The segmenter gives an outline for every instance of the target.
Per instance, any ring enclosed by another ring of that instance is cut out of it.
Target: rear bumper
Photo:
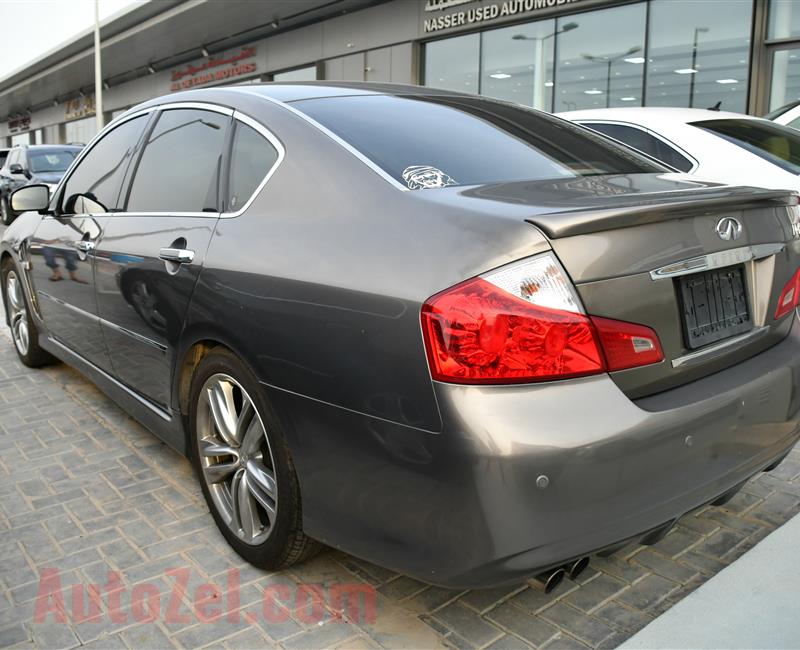
[[[284,394],[284,398],[302,401],[292,407],[305,409],[296,425],[302,439],[292,441],[303,493],[306,528],[311,535],[367,559],[431,582],[456,587],[488,586],[513,581],[649,532],[722,495],[784,455],[800,437],[800,324],[797,318],[786,340],[750,360],[699,381],[635,402],[628,399],[607,375],[540,385],[491,387],[435,385],[444,424],[441,434],[432,434]],[[547,476],[547,488],[537,487],[537,478]]]

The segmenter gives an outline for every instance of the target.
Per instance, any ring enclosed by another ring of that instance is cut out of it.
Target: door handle
[[[93,241],[85,240],[79,240],[74,243],[76,249],[82,252],[87,253],[91,251],[95,248],[95,244]]]
[[[179,264],[188,264],[192,262],[195,254],[193,250],[178,248],[161,248],[160,251],[159,256],[162,260]]]

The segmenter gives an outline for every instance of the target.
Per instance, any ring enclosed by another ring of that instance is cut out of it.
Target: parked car
[[[44,184],[54,191],[60,180],[81,149],[81,147],[65,145],[19,145],[10,149],[9,153],[0,169],[0,218],[6,226],[18,216],[9,206],[9,196],[15,190],[26,185]]]
[[[306,558],[323,543],[432,583],[461,587],[501,584],[542,572],[551,587],[569,568],[576,576],[591,554],[636,541],[655,543],[685,512],[730,498],[752,475],[776,466],[800,437],[800,323],[795,315],[800,285],[800,222],[796,194],[690,181],[594,132],[540,112],[483,98],[412,86],[323,82],[191,90],[146,102],[114,120],[81,154],[53,195],[41,184],[15,191],[13,210],[26,211],[5,232],[0,250],[3,294],[16,350],[23,363],[34,368],[60,358],[82,371],[156,435],[191,457],[213,517],[235,551],[255,565],[277,569]]]
[[[789,103],[764,115],[764,119],[771,120],[779,124],[787,126],[796,129],[800,129],[800,100]]]
[[[679,171],[691,174],[701,179],[735,185],[740,184],[777,189],[800,190],[800,132],[764,119],[735,113],[698,109],[644,107],[646,108],[617,108],[574,111],[559,114],[560,116],[590,128],[645,153]]]

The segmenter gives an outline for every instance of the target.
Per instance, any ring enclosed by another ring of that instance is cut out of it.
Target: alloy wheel
[[[11,325],[12,337],[19,353],[23,356],[27,355],[30,344],[30,335],[28,323],[27,305],[26,304],[21,283],[15,271],[12,270],[8,272],[6,279],[6,293],[8,300],[9,315]]]
[[[196,420],[196,432],[203,477],[216,508],[231,531],[245,543],[255,545],[263,543],[270,535],[275,525],[278,499],[273,457],[263,423],[251,398],[238,382],[227,374],[217,373],[208,378],[200,392]]]

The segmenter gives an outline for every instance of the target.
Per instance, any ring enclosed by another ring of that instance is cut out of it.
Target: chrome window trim
[[[722,355],[728,352],[730,348],[754,341],[761,338],[770,330],[770,326],[762,326],[740,335],[727,339],[703,349],[690,353],[672,360],[671,364],[673,368],[684,368],[707,362],[709,360]]]
[[[268,129],[261,123],[247,115],[237,110],[232,115],[234,119],[243,124],[252,128],[263,137],[276,149],[278,156],[275,162],[267,172],[265,176],[242,207],[235,211],[226,211],[220,214],[220,218],[234,218],[239,216],[245,212],[255,200],[281,164],[285,157],[285,148],[281,141]],[[228,166],[228,175],[230,175],[233,152],[231,148],[231,159]]]
[[[765,258],[779,253],[785,249],[786,243],[767,243],[731,249],[694,257],[672,263],[650,271],[650,276],[653,281],[677,277]]]
[[[633,128],[643,132],[657,139],[675,151],[690,162],[693,166],[687,171],[682,171],[674,168],[677,173],[681,173],[690,174],[695,172],[699,166],[699,162],[693,156],[677,145],[663,136],[647,127],[639,124],[619,120],[595,118],[590,118],[585,120],[577,119],[576,123],[591,128],[590,124],[606,124],[623,126]],[[631,148],[635,148],[630,145],[607,134],[600,132],[602,135]],[[673,167],[645,152],[641,152],[651,158],[653,158],[661,164]]]
[[[237,91],[256,96],[266,101],[283,108],[304,120],[306,122],[311,125],[334,141],[358,159],[364,164],[396,189],[406,192],[411,191],[408,187],[401,184],[384,170],[361,152],[329,129],[301,111],[287,103],[257,92],[244,88],[236,88]]]

